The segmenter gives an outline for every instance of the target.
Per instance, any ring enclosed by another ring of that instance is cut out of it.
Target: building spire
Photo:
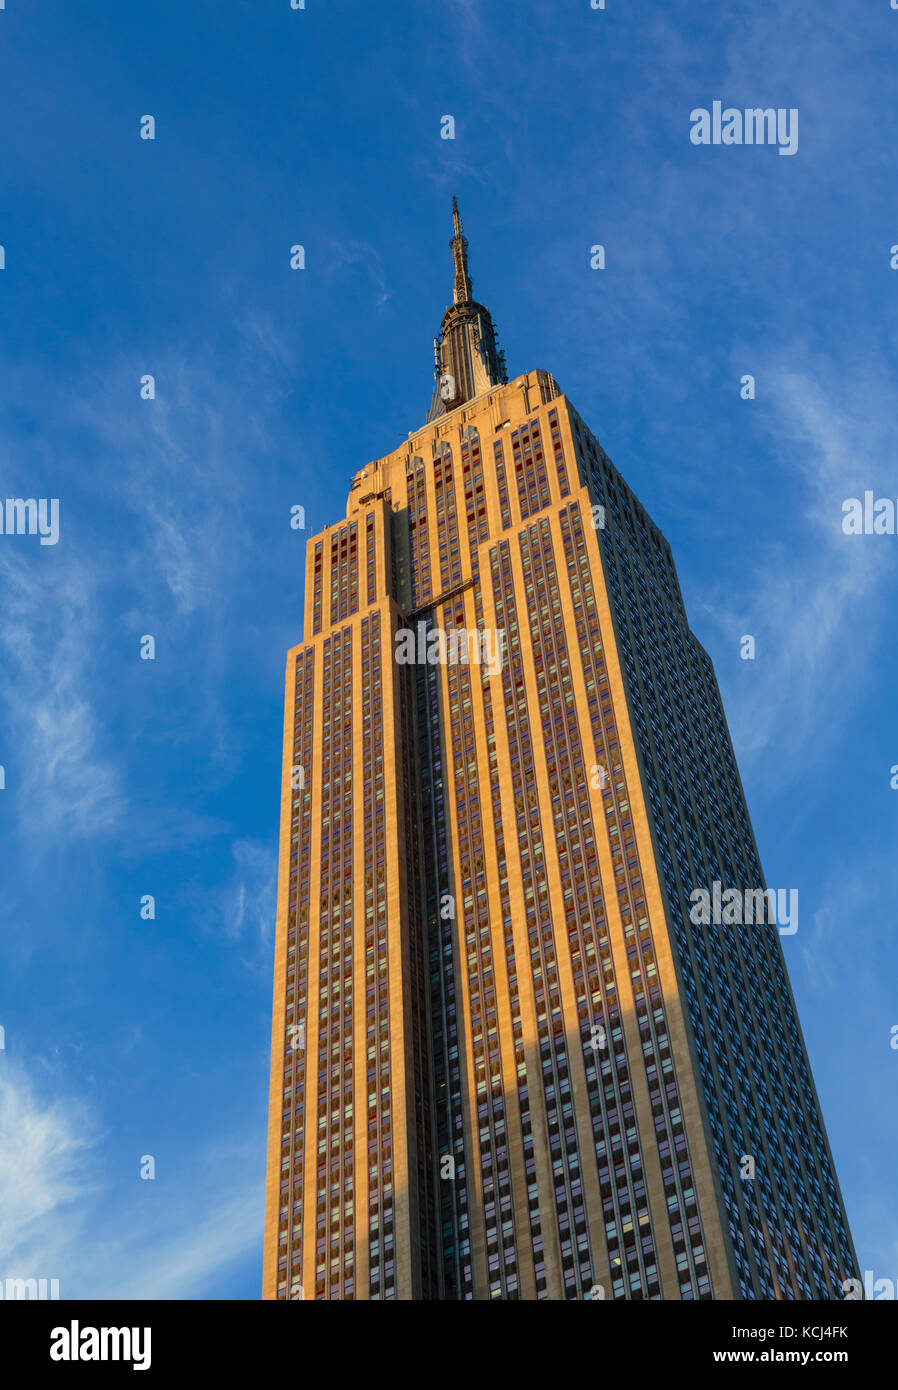
[[[468,265],[468,241],[464,234],[457,199],[452,196],[453,234],[450,245],[453,254],[454,274],[453,302],[444,313],[439,336],[434,339],[434,365],[437,384],[427,418],[431,421],[493,386],[507,381],[504,356],[498,348],[489,309],[474,300]]]
[[[453,195],[452,205],[453,219],[453,237],[450,244],[453,253],[454,267],[454,304],[466,304],[472,300],[472,287],[469,273],[467,256],[468,242],[464,235],[456,197]]]

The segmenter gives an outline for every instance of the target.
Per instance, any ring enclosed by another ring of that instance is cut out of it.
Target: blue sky
[[[450,201],[457,192],[468,235],[474,290],[492,309],[511,373],[550,369],[671,541],[692,625],[715,661],[769,883],[799,889],[799,930],[783,944],[862,1268],[898,1277],[898,1195],[895,1191],[898,843],[895,613],[897,536],[843,536],[843,498],[898,495],[895,398],[898,213],[895,166],[897,17],[887,2],[669,3],[446,0],[438,5],[330,0],[156,0],[145,6],[9,0],[0,14],[0,104],[4,173],[0,204],[0,451],[3,495],[60,498],[60,543],[0,536],[0,842],[3,846],[0,991],[0,1274],[60,1278],[62,1297],[259,1297],[284,656],[301,634],[304,535],[288,526],[295,503],[315,529],[344,515],[349,476],[420,426],[431,394],[432,339],[451,291]],[[799,151],[692,145],[689,112],[713,104],[799,108]],[[156,662],[138,660],[142,634],[156,636]],[[140,895],[156,896],[156,920],[140,920]],[[589,269],[589,247],[606,246],[606,270]],[[156,141],[138,138],[142,115],[156,117]],[[292,244],[306,247],[306,270],[290,271]],[[756,636],[756,660],[738,657],[744,633]],[[143,374],[155,375],[157,399],[139,399]],[[142,1154],[155,1156],[155,1181],[139,1179]],[[757,378],[756,400],[739,398],[744,373]],[[455,116],[456,139],[440,139],[442,115]]]

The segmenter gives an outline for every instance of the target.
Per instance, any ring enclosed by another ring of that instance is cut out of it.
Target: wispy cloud
[[[276,910],[277,880],[277,852],[275,847],[243,837],[231,844],[232,868],[211,904],[202,902],[197,909],[197,918],[205,934],[219,938],[223,936],[235,946],[239,957],[247,968],[268,978],[270,971],[270,945],[273,938]]]
[[[0,1277],[59,1278],[61,1298],[196,1298],[206,1296],[235,1262],[252,1256],[259,1246],[264,1204],[259,1144],[218,1142],[216,1155],[198,1155],[187,1179],[157,1178],[129,1197],[109,1181],[100,1149],[96,1115],[74,1100],[46,1099],[23,1068],[0,1058]]]
[[[201,808],[179,805],[160,815],[147,806],[146,762],[134,763],[133,726],[140,722],[143,736],[201,748],[204,762],[220,780],[231,777],[241,738],[223,692],[234,645],[247,631],[233,620],[246,596],[242,576],[257,571],[270,550],[259,538],[289,532],[287,498],[266,501],[254,487],[247,456],[276,449],[258,417],[261,410],[269,430],[290,383],[284,345],[263,314],[243,314],[238,327],[228,390],[204,353],[172,348],[155,356],[157,399],[139,401],[137,366],[120,360],[102,379],[87,365],[74,386],[52,397],[46,425],[48,439],[79,440],[80,456],[54,455],[49,442],[24,446],[12,433],[1,438],[23,479],[48,472],[60,497],[60,544],[41,548],[28,537],[4,537],[0,549],[0,707],[5,707],[5,735],[0,756],[6,771],[6,810],[12,811],[19,834],[81,840],[115,833],[129,815],[129,851],[218,833],[222,827]],[[19,373],[11,384],[23,401],[46,393],[47,387]],[[153,667],[138,660],[138,641],[146,632],[157,639],[157,660]],[[146,728],[146,695],[162,686],[167,691]]]
[[[214,1202],[206,1201],[198,1212],[189,1216],[182,1209],[177,1218],[185,1224],[169,1223],[167,1229],[147,1247],[129,1251],[128,1272],[115,1296],[128,1299],[187,1299],[208,1296],[208,1291],[237,1262],[259,1251],[264,1219],[264,1181],[261,1176],[244,1187],[218,1194]],[[97,1288],[108,1287],[108,1272]]]
[[[359,266],[369,275],[377,290],[376,304],[379,308],[391,298],[393,291],[388,288],[381,254],[376,247],[361,241],[330,238],[327,244],[325,253],[328,270],[332,272],[350,266]]]
[[[234,871],[231,883],[226,891],[226,910],[224,918],[224,927],[227,934],[235,938],[250,934],[267,941],[272,934],[274,918],[277,874],[277,854],[271,847],[242,838],[232,845]]]
[[[716,590],[702,607],[732,651],[743,632],[758,635],[759,655],[725,689],[727,709],[739,753],[753,760],[774,752],[775,777],[779,785],[819,760],[844,724],[851,705],[872,677],[871,659],[889,607],[888,588],[896,572],[895,538],[844,536],[841,527],[843,499],[881,485],[888,496],[898,445],[892,388],[870,364],[848,380],[829,360],[812,359],[796,351],[765,363],[762,377],[775,409],[768,419],[768,445],[796,485],[777,493],[771,504],[786,507],[788,497],[795,496],[797,525],[778,515],[766,533],[756,525],[746,537],[746,582],[737,596]]]
[[[93,1120],[86,1109],[73,1100],[43,1099],[24,1068],[7,1058],[0,1058],[0,1272],[1,1276],[58,1278],[67,1250],[78,1243],[85,1214],[84,1204],[93,1190],[88,1159],[97,1137]]]
[[[98,836],[112,830],[121,818],[124,802],[120,772],[108,752],[97,705],[92,660],[99,644],[100,624],[96,580],[89,567],[57,548],[26,551],[21,539],[13,538],[0,551],[0,574],[5,602],[0,606],[0,641],[5,679],[0,684],[0,697],[7,712],[7,794],[14,799],[16,819],[22,831],[44,834],[64,833],[73,838]]]

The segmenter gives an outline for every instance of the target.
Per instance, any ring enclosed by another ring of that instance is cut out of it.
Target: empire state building
[[[857,1264],[772,911],[712,664],[689,627],[669,544],[549,372],[531,369],[509,382],[489,310],[474,298],[462,221],[453,204],[454,293],[435,341],[435,387],[426,420],[393,451],[357,472],[344,516],[307,542],[303,641],[287,653],[263,1297],[314,1300],[839,1299]],[[694,908],[724,885],[762,908],[735,921]]]

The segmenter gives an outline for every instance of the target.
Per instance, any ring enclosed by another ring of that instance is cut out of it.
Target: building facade
[[[764,879],[711,661],[689,628],[669,546],[550,374],[536,369],[508,382],[488,309],[473,299],[464,233],[453,203],[454,298],[435,341],[436,385],[425,425],[354,478],[344,519],[307,542],[304,641],[287,655],[263,1297],[274,1299],[838,1299],[857,1265],[774,921],[706,922],[695,909],[696,891],[749,890],[763,903]]]

